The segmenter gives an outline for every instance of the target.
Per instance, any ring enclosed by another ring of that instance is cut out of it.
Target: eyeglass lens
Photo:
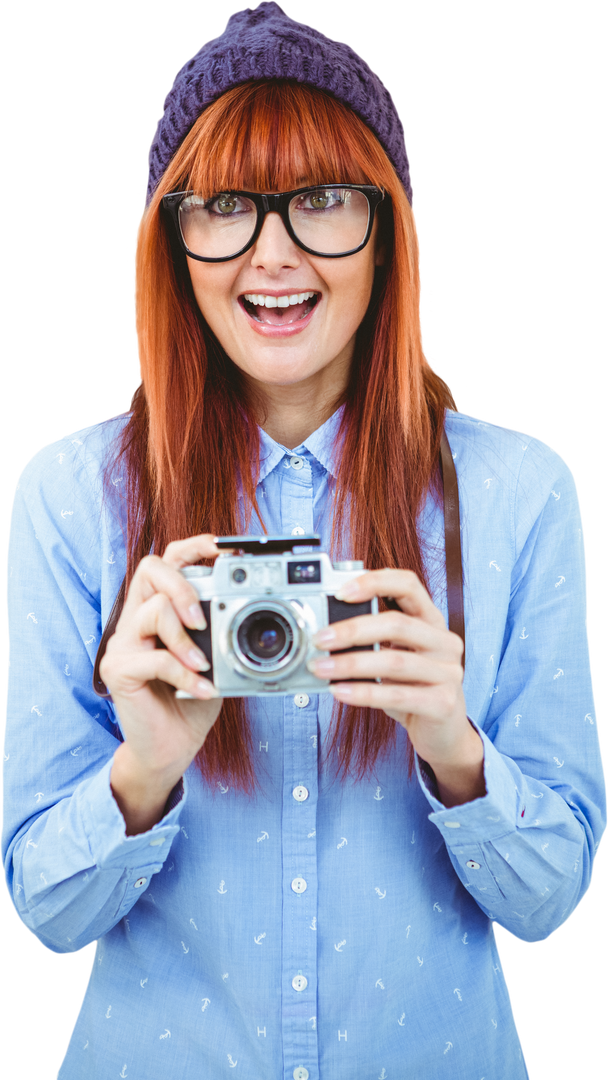
[[[329,188],[319,188],[294,196],[289,205],[289,218],[294,234],[302,244],[320,254],[338,254],[358,248],[364,241],[368,226],[370,209],[366,195],[362,192],[337,186]],[[244,196],[227,192],[208,199],[195,195],[188,196],[181,201],[179,212],[180,227],[185,244],[193,254],[209,258],[224,258],[236,254],[250,241],[257,225],[257,210],[253,201]]]

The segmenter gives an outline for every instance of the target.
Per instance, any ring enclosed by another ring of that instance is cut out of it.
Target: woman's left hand
[[[360,616],[333,624],[317,633],[313,639],[315,646],[334,655],[311,662],[308,667],[318,677],[332,679],[331,691],[337,700],[359,706],[381,709],[405,728],[416,752],[433,768],[444,805],[452,806],[486,794],[483,773],[483,745],[478,734],[468,720],[463,689],[462,640],[449,630],[441,613],[416,575],[411,571],[385,569],[367,573],[347,583],[336,597],[344,601],[363,602],[375,597],[393,597],[400,609]],[[335,655],[338,650],[390,641],[389,648]],[[356,679],[383,681],[360,682]]]

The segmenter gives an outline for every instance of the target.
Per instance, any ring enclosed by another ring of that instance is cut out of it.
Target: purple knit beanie
[[[332,41],[316,30],[290,19],[275,2],[263,2],[255,10],[247,9],[231,16],[224,34],[205,45],[179,72],[164,105],[164,113],[159,122],[149,157],[148,202],[172,158],[193,124],[206,107],[228,90],[246,82],[258,80],[289,79],[315,87],[330,94],[353,110],[375,134],[396,169],[411,205],[412,193],[402,125],[390,95],[379,79],[353,50],[344,44]]]

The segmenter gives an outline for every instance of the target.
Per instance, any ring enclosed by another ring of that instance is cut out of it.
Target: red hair
[[[455,408],[449,389],[426,363],[421,344],[417,237],[411,209],[395,170],[373,133],[349,108],[315,88],[288,82],[247,83],[224,94],[201,114],[171,161],[147,208],[140,228],[137,256],[137,321],[142,377],[118,451],[127,469],[127,584],[144,554],[164,551],[170,541],[202,533],[228,535],[237,533],[237,482],[241,477],[246,504],[259,516],[256,493],[259,444],[255,410],[238,367],[227,356],[207,326],[194,299],[185,257],[176,247],[160,203],[164,193],[191,188],[206,196],[225,189],[290,190],[304,183],[372,183],[391,195],[380,208],[380,235],[388,250],[385,265],[378,269],[370,307],[360,327],[347,391],[341,431],[344,442],[336,485],[334,531],[351,558],[363,559],[366,568],[398,567],[412,569],[427,586],[417,518],[429,488],[438,493],[437,463],[446,407]],[[338,773],[362,779],[395,746],[395,722],[379,710],[337,705],[326,752],[337,763]],[[225,698],[220,715],[196,759],[206,780],[229,780],[235,788],[251,793],[256,786],[245,700]]]

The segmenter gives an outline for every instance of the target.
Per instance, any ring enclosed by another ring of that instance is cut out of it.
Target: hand
[[[112,789],[127,823],[127,831],[142,831],[161,817],[168,794],[199,751],[220,712],[221,700],[212,683],[200,675],[210,665],[183,628],[204,629],[206,624],[195,589],[179,572],[179,568],[220,553],[211,535],[201,535],[187,540],[170,543],[162,558],[152,555],[141,561],[134,574],[116,630],[110,639],[100,670],[114,702],[125,738],[115,756],[111,779]],[[184,689],[198,700],[177,700],[173,688]],[[164,643],[165,649],[156,648],[156,637]]]
[[[406,729],[415,751],[434,769],[443,805],[452,806],[486,794],[483,773],[483,743],[467,718],[463,689],[462,640],[446,627],[445,620],[417,576],[411,571],[386,569],[369,572],[347,583],[337,597],[345,601],[362,602],[377,596],[394,598],[400,610],[362,616],[336,623],[317,633],[312,640],[316,647],[332,652],[353,646],[389,642],[391,646],[375,651],[348,653],[310,662],[309,667],[316,676],[335,680],[330,690],[338,701],[382,710]],[[357,678],[383,681],[379,682],[357,682]],[[341,679],[356,680],[342,684]]]

